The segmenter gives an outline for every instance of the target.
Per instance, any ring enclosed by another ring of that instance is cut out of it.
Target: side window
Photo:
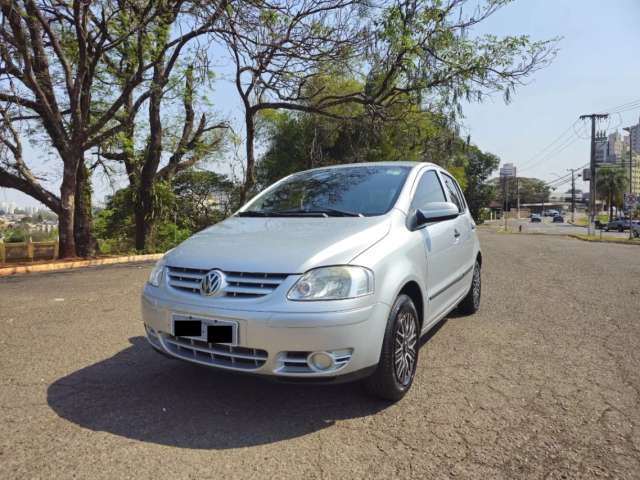
[[[446,198],[441,184],[435,171],[431,170],[424,173],[420,179],[415,192],[411,205],[411,210],[425,207],[427,203],[438,202],[446,202]]]
[[[443,180],[448,193],[451,200],[458,208],[460,212],[465,212],[465,205],[463,197],[461,193],[457,184],[453,178],[446,174],[442,174]]]

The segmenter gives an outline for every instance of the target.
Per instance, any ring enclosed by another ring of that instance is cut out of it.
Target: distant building
[[[640,153],[640,117],[639,119],[638,124],[630,127],[630,144],[632,149],[634,153]]]
[[[607,158],[604,162],[614,164],[623,162],[623,156],[625,149],[624,139],[620,133],[617,131],[612,133],[608,136],[607,143]]]
[[[512,163],[505,163],[500,169],[499,171],[500,177],[516,177],[516,166]]]

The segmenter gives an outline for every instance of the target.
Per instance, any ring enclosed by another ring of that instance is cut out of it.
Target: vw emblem
[[[212,296],[221,291],[221,289],[225,286],[224,275],[221,271],[217,270],[211,270],[205,274],[202,278],[200,286],[200,291],[202,295],[207,296]]]

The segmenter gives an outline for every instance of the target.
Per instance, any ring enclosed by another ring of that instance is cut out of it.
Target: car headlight
[[[320,300],[333,300],[355,298],[373,293],[374,287],[374,276],[372,271],[366,268],[357,266],[333,266],[314,269],[307,272],[292,286],[288,293],[287,298],[291,300],[301,301]]]
[[[163,277],[164,271],[166,264],[165,258],[161,258],[155,265],[151,271],[148,279],[148,283],[156,287],[159,287]]]

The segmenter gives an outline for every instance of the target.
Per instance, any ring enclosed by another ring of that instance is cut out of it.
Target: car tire
[[[370,394],[385,400],[398,401],[407,393],[413,382],[418,361],[419,347],[419,336],[420,324],[418,314],[414,304],[409,296],[402,294],[396,300],[391,309],[388,319],[382,346],[379,363],[374,373],[363,381],[365,390]]]
[[[458,311],[465,315],[470,315],[476,313],[480,307],[481,293],[481,264],[477,259],[474,266],[472,281],[468,292],[458,306]]]
[[[625,232],[624,231],[624,227],[618,227],[618,231],[621,233]]]

